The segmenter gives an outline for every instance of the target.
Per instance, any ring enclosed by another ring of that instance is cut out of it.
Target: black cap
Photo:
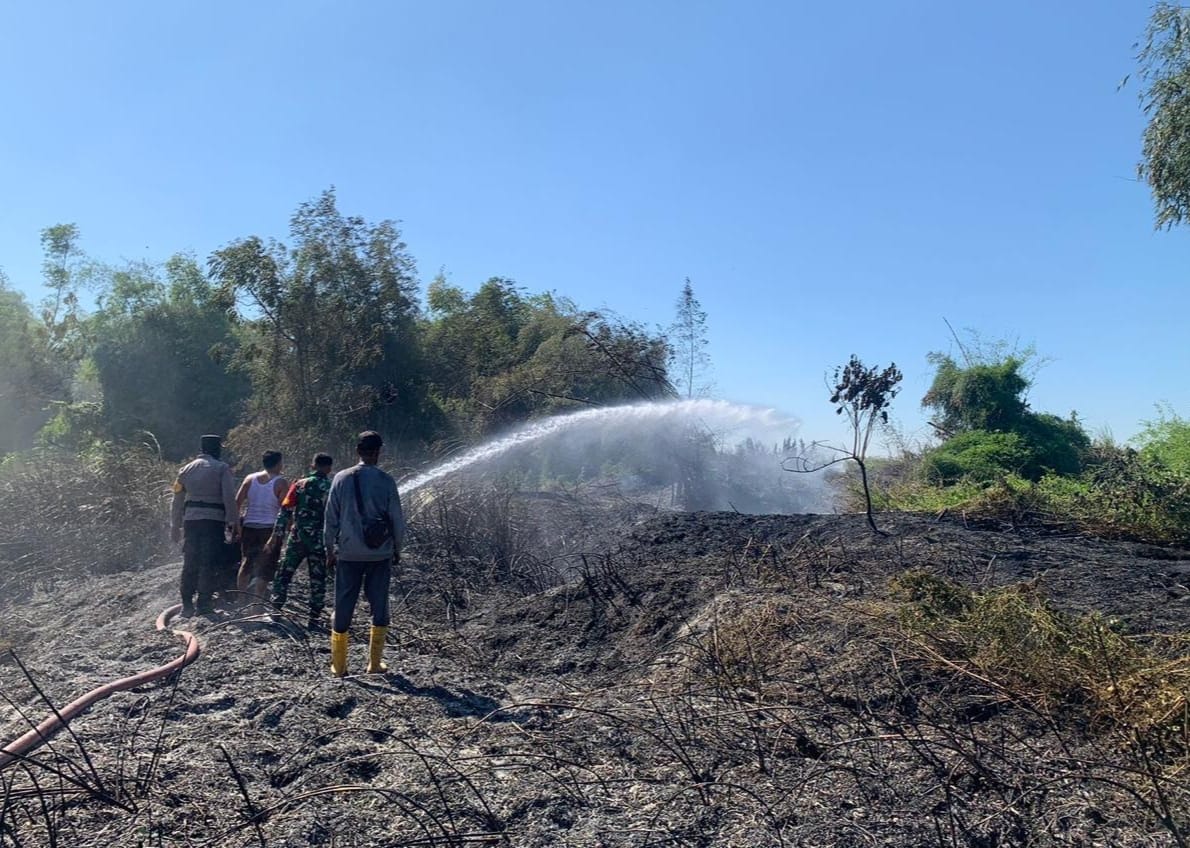
[[[383,445],[383,440],[381,436],[378,432],[369,430],[359,434],[357,445],[357,451],[361,453],[374,453],[380,450]]]
[[[217,458],[221,455],[222,439],[219,435],[203,435],[200,439],[200,446],[201,452]]]

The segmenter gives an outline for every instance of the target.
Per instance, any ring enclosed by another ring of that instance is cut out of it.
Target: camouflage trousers
[[[307,562],[310,594],[310,613],[312,617],[320,614],[325,607],[328,572],[326,562],[325,548],[320,539],[314,540],[299,535],[291,537],[287,543],[283,559],[277,569],[272,586],[272,604],[277,609],[283,607],[288,597],[289,584],[303,559]]]

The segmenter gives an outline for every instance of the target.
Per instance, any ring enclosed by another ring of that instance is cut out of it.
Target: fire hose
[[[20,737],[6,744],[0,751],[0,770],[25,758],[31,752],[45,743],[72,720],[95,703],[121,691],[126,691],[168,677],[184,668],[199,657],[200,645],[193,633],[183,630],[173,630],[174,634],[182,638],[185,644],[185,651],[169,663],[143,671],[134,675],[109,682],[90,691],[58,710]],[[171,621],[183,608],[180,603],[162,611],[156,620],[156,629],[162,631],[167,629]]]

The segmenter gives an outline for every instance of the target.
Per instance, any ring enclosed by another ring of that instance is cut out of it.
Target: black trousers
[[[183,564],[180,585],[183,604],[191,605],[196,591],[198,607],[209,607],[212,594],[222,588],[224,582],[226,550],[224,538],[225,523],[218,520],[197,520],[184,522]]]
[[[378,561],[337,561],[335,568],[335,603],[332,629],[339,632],[346,632],[350,627],[361,588],[364,592],[371,609],[373,626],[385,627],[389,626],[389,590],[391,578],[392,560],[387,559]]]

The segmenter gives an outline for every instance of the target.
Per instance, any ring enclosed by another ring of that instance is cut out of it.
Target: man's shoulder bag
[[[388,515],[371,518],[366,517],[362,495],[359,473],[357,472],[352,474],[356,503],[363,531],[364,541],[368,548],[373,549],[382,547],[393,535]]]

